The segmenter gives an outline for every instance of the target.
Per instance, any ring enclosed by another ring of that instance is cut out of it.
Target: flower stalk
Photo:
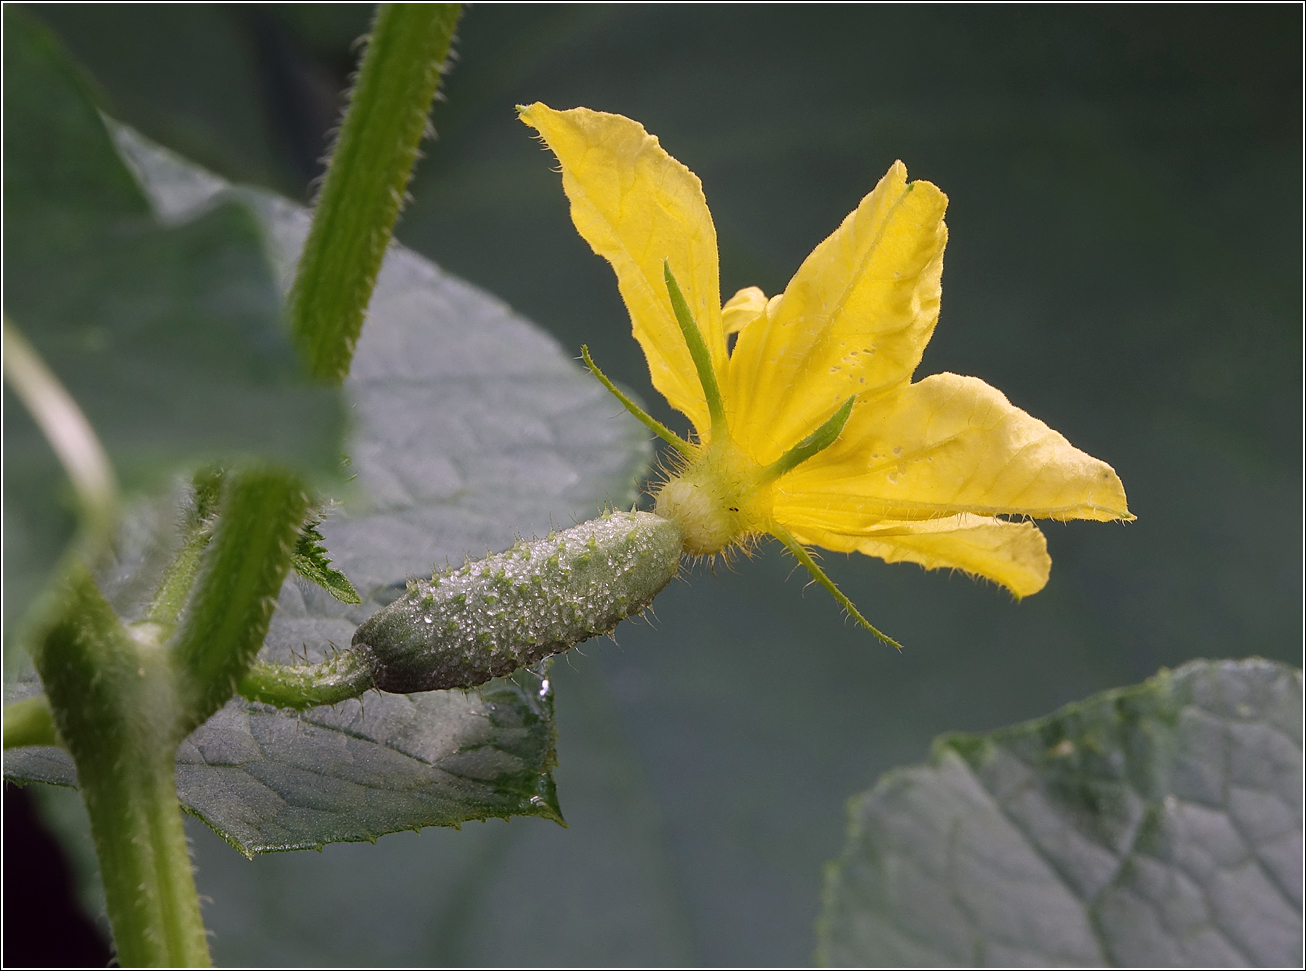
[[[239,694],[248,700],[299,711],[319,706],[336,704],[361,695],[375,686],[373,658],[369,652],[346,650],[337,656],[318,664],[286,665],[257,662],[246,672],[238,687]]]

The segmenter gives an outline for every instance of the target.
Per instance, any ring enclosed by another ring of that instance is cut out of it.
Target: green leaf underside
[[[12,5],[6,5],[4,112],[4,253],[5,311],[82,408],[106,449],[124,490],[158,488],[172,474],[208,460],[264,456],[327,476],[336,474],[343,414],[337,392],[307,382],[281,318],[281,304],[258,222],[242,202],[229,198],[177,220],[162,219],[118,152],[81,74],[49,34]],[[5,635],[44,585],[75,527],[66,480],[52,452],[22,407],[5,390]]]
[[[283,586],[261,658],[281,665],[325,660],[370,614],[402,593],[409,575],[429,576],[434,565],[511,546],[517,535],[544,535],[555,525],[593,517],[602,504],[629,506],[651,453],[640,426],[623,416],[614,421],[608,396],[549,338],[496,300],[399,246],[392,246],[382,270],[345,390],[354,420],[347,446],[352,488],[317,528],[336,568],[353,580],[362,603],[341,602],[319,586],[291,576]],[[389,832],[518,814],[561,820],[551,776],[554,735],[552,704],[537,675],[523,671],[475,690],[392,695],[369,692],[360,700],[295,714],[236,699],[192,734],[179,752],[178,781],[182,802],[242,852],[256,853],[372,839]],[[305,210],[263,191],[232,187],[145,141],[129,129],[115,127],[114,136],[165,220],[177,220],[225,198],[237,197],[260,216],[280,279],[288,282],[310,221]],[[143,619],[153,578],[177,544],[178,496],[139,502],[128,510],[112,559],[96,578],[124,621]],[[72,765],[60,748],[36,747],[5,752],[5,774],[13,780],[73,784]]]
[[[321,520],[310,520],[301,531],[292,554],[292,567],[299,576],[322,587],[336,599],[347,604],[359,604],[362,600],[344,573],[332,567],[328,551],[324,545],[324,538],[318,528]]]
[[[1136,686],[1100,694],[1041,719],[983,735],[946,735],[936,740],[928,764],[890,772],[870,791],[853,799],[848,844],[827,873],[817,959],[830,965],[930,965],[1298,966],[1302,955],[1302,672],[1272,661],[1195,661]]]
[[[177,785],[182,806],[246,855],[318,847],[332,842],[373,840],[388,833],[434,825],[455,826],[470,820],[526,815],[563,821],[549,771],[553,764],[553,702],[545,665],[536,671],[523,670],[475,690],[399,695],[375,693],[336,706],[313,709],[300,716],[236,699],[188,737],[178,752]],[[3,771],[9,781],[76,785],[76,775],[70,758],[61,748],[33,747],[6,751]]]

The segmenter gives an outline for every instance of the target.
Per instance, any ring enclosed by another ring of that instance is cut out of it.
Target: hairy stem
[[[170,629],[174,625],[197,578],[202,564],[202,555],[212,537],[224,474],[220,469],[205,469],[193,476],[194,503],[185,521],[183,542],[167,571],[152,600],[147,616],[147,620]]]
[[[297,710],[338,703],[359,696],[374,686],[374,660],[368,651],[346,650],[336,657],[317,664],[289,666],[258,662],[251,667],[239,684],[239,693],[249,700]]]
[[[175,745],[152,755],[137,750],[115,771],[103,765],[85,767],[79,762],[79,778],[90,818],[107,900],[117,900],[109,906],[119,966],[206,966],[211,965],[175,785]]]
[[[59,746],[63,744],[58,734],[48,699],[44,694],[6,705],[3,712],[3,749],[26,746]]]
[[[264,641],[275,604],[275,599],[290,566],[291,557],[307,505],[307,498],[296,476],[273,470],[249,470],[229,476],[216,533],[207,548],[198,586],[191,599],[185,625],[177,634],[173,650],[183,694],[179,728],[182,737],[205,720],[231,697]]]
[[[54,720],[75,762],[103,878],[107,906],[120,966],[208,966],[210,962],[175,786],[176,716],[176,681],[167,650],[149,636],[153,624],[130,631],[122,625],[83,567],[72,567],[63,591],[62,611],[34,650],[35,663],[47,690]]]
[[[381,263],[390,241],[460,12],[460,3],[396,3],[380,5],[323,186],[291,295],[292,327],[313,376],[339,382],[345,379]]]

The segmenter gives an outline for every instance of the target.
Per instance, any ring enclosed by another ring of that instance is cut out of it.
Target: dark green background
[[[1045,525],[1055,566],[1048,589],[1019,605],[990,585],[861,558],[826,557],[827,568],[872,621],[906,645],[898,656],[848,624],[822,590],[807,590],[779,550],[673,587],[658,599],[655,626],[636,625],[558,666],[559,794],[572,829],[523,836],[534,819],[437,836],[478,846],[466,888],[429,912],[385,893],[421,893],[421,874],[394,873],[343,905],[376,942],[411,932],[414,920],[442,930],[423,951],[432,962],[793,963],[810,957],[822,864],[841,849],[845,800],[891,766],[919,760],[934,733],[995,728],[1194,657],[1265,655],[1299,664],[1301,644],[1301,12],[1299,7],[547,6],[482,5],[465,14],[455,64],[398,233],[402,241],[501,297],[573,348],[587,341],[601,365],[680,429],[685,426],[653,394],[610,271],[574,233],[553,161],[515,118],[515,102],[619,111],[639,120],[703,180],[722,246],[722,293],[755,283],[773,294],[897,157],[951,197],[942,318],[919,374],[948,370],[980,376],[1122,475],[1137,523]],[[225,175],[306,199],[368,7],[34,6],[104,86],[112,112],[154,138]],[[656,849],[657,877],[636,890],[577,848],[634,805]],[[258,933],[225,932],[220,882],[206,887],[202,845],[200,891],[211,894],[218,960],[258,960]],[[282,960],[354,959],[282,922]],[[366,845],[306,858],[302,879],[328,880],[331,867],[366,866]],[[669,915],[652,951],[629,923],[651,912]],[[617,764],[625,803],[598,798]],[[513,871],[527,840],[539,869]]]

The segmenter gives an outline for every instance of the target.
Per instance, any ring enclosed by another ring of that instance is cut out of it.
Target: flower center
[[[665,482],[656,495],[656,514],[677,523],[684,534],[684,552],[699,556],[716,554],[760,532],[788,535],[772,518],[772,482],[837,441],[852,411],[857,396],[851,396],[817,429],[765,468],[742,450],[730,436],[724,403],[708,349],[667,260],[663,260],[664,276],[671,304],[697,372],[711,419],[708,446],[692,445],[643,412],[596,368],[584,346],[581,354],[591,370],[634,416],[675,448],[682,457],[684,468]]]
[[[693,555],[713,555],[755,533],[766,531],[771,517],[772,489],[761,465],[748,456],[729,438],[717,440],[689,459],[684,469],[662,485],[656,495],[655,513],[676,523],[684,534],[684,552]]]

